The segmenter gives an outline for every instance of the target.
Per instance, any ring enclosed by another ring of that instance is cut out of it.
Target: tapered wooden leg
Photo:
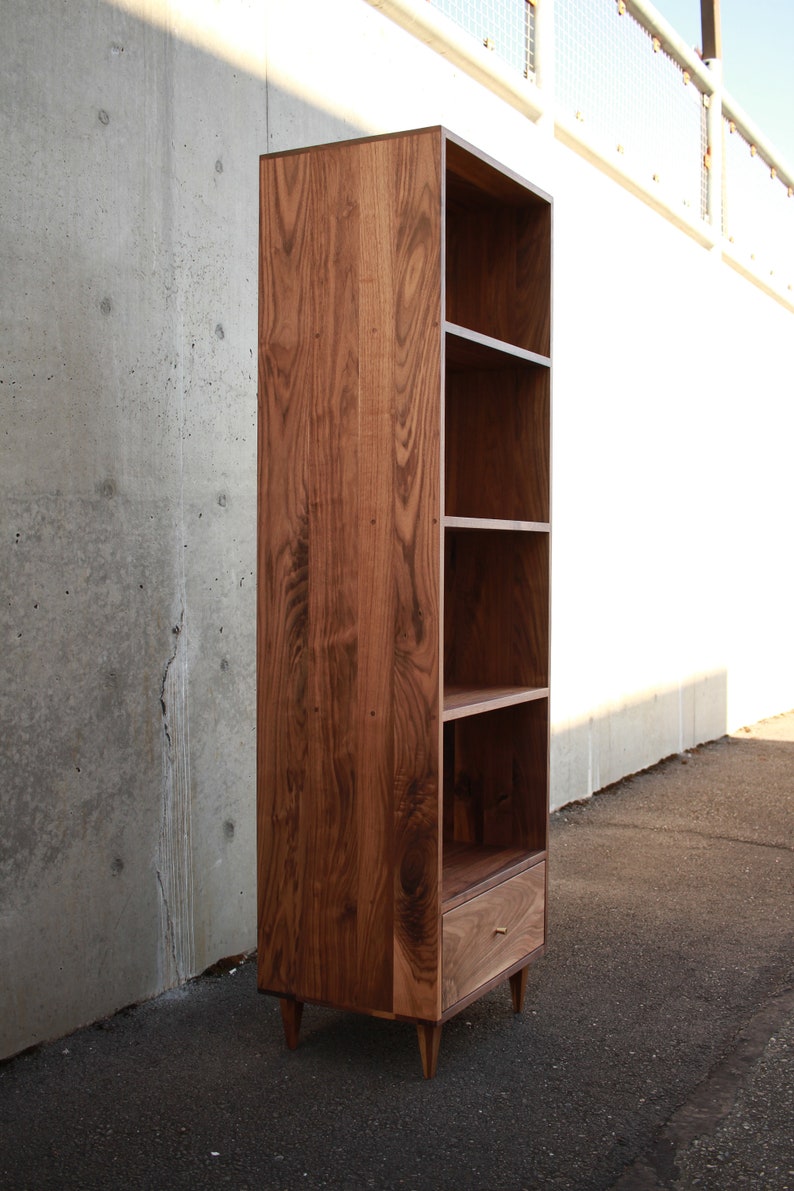
[[[427,1025],[423,1023],[417,1023],[417,1029],[420,1052],[425,1080],[434,1077],[436,1073],[442,1028],[442,1024],[434,1025]]]
[[[510,982],[511,991],[514,1013],[518,1014],[522,1012],[527,984],[528,972],[528,967],[524,967],[509,978]]]
[[[280,1002],[281,1012],[287,1047],[291,1050],[295,1050],[298,1046],[300,1025],[303,1011],[303,1002],[291,999],[281,998]]]

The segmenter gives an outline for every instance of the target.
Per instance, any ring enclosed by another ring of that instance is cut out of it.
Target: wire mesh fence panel
[[[618,0],[554,0],[555,28],[555,104],[561,117],[582,122],[582,135],[607,158],[650,186],[658,186],[661,197],[675,207],[685,207],[691,217],[705,219],[707,183],[705,163],[707,147],[707,116],[703,93],[659,42]]]
[[[535,32],[534,8],[530,0],[430,0],[433,6],[469,33],[520,74],[529,77],[534,75],[534,54]]]
[[[554,112],[571,125],[581,123],[582,139],[618,170],[656,190],[662,202],[695,220],[708,221],[709,165],[707,84],[688,74],[685,57],[679,61],[623,0],[554,0]],[[775,286],[794,294],[794,198],[788,185],[775,176],[773,165],[754,153],[744,134],[725,116],[722,152],[723,233],[759,273],[773,276]],[[534,78],[536,21],[534,0],[427,0],[431,5],[520,75]]]
[[[778,178],[774,167],[760,155],[727,115],[724,120],[723,154],[724,166],[723,210],[723,234],[735,247],[737,253],[748,256],[759,273],[770,277],[789,294],[794,293],[794,197],[789,186]]]

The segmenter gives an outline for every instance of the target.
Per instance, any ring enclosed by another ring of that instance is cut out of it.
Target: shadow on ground
[[[257,994],[253,962],[205,976],[172,993],[0,1066],[0,1182],[4,1188],[127,1187],[346,1188],[560,1188],[753,1187],[770,1191],[794,1186],[790,1064],[792,1033],[792,788],[794,784],[794,712],[665,762],[552,819],[549,953],[531,969],[524,1015],[513,1017],[506,984],[445,1025],[437,1078],[423,1082],[413,1027],[306,1006],[299,1051],[285,1051],[277,1001]]]

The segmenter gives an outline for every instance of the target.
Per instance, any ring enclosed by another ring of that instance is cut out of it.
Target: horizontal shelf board
[[[550,533],[550,526],[548,522],[542,522],[493,518],[445,516],[442,521],[445,528],[456,529],[491,530],[506,531],[528,533],[526,532]]]
[[[551,363],[549,357],[461,326],[445,320],[444,327],[447,337],[447,363],[463,367],[504,368],[519,362],[549,368]]]
[[[442,912],[446,912],[545,859],[547,853],[541,850],[531,851],[516,847],[500,847],[450,841],[444,840],[443,848]]]
[[[444,690],[443,709],[443,721],[449,721],[541,699],[548,697],[549,687],[522,687],[510,686],[479,688],[448,686]]]

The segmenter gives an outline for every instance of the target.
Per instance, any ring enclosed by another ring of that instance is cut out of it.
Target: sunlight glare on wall
[[[266,44],[264,6],[249,0],[150,0],[105,0],[113,7],[120,9],[141,20],[169,32],[180,39],[212,55],[223,59],[257,77],[266,78]]]

